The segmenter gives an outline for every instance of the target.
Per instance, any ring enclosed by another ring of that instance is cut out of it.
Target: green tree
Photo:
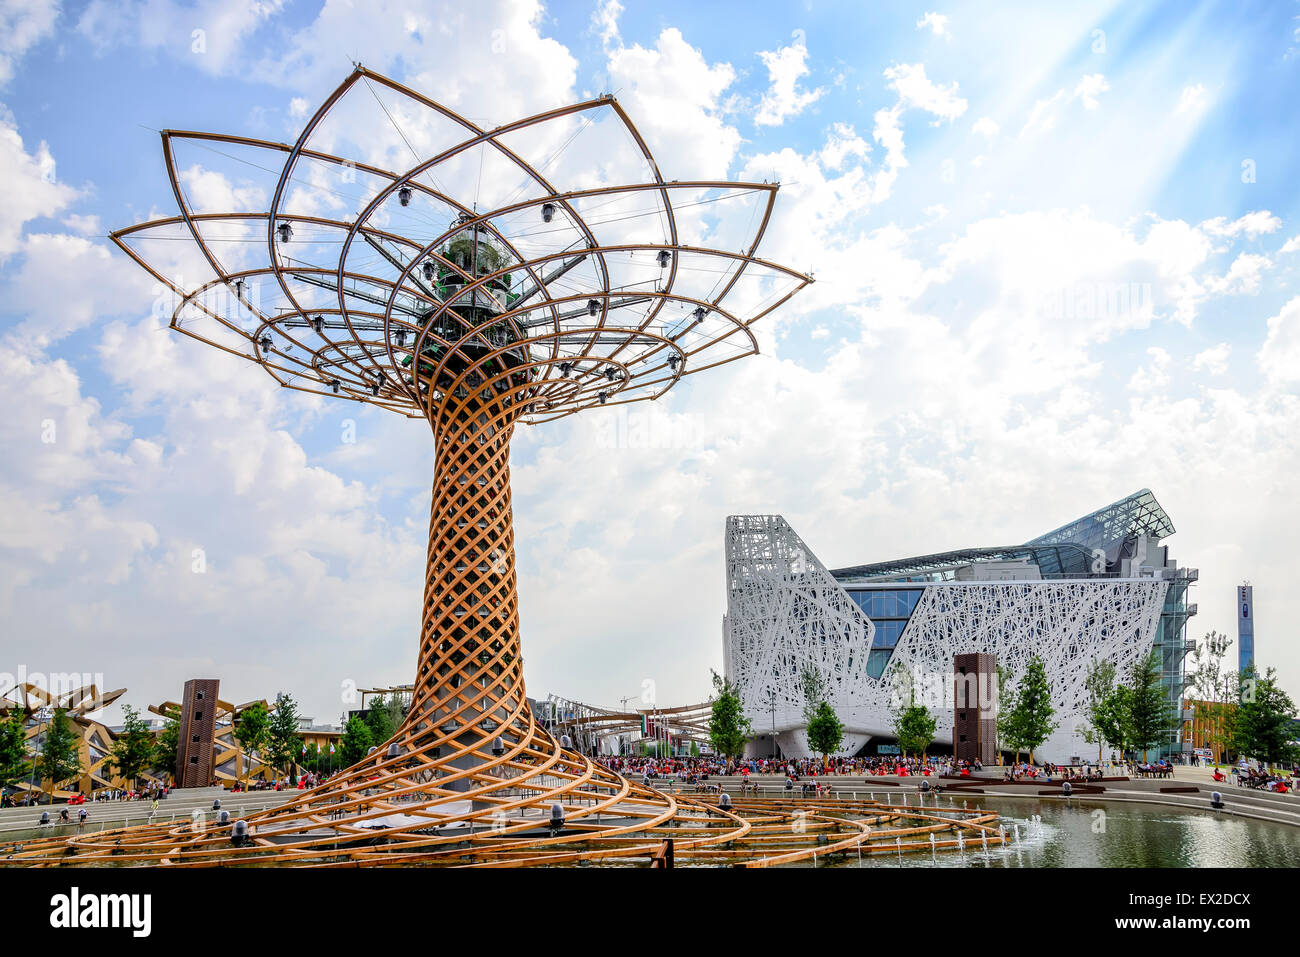
[[[818,714],[821,706],[828,698],[828,684],[824,676],[816,669],[810,665],[806,665],[801,672],[801,687],[803,695],[802,713],[805,720],[810,723]]]
[[[925,705],[913,702],[910,706],[895,712],[893,719],[893,729],[900,750],[904,757],[913,755],[923,758],[934,738],[936,727],[936,721]]]
[[[839,750],[843,741],[844,726],[828,701],[829,683],[822,673],[810,665],[803,668],[801,675],[801,683],[804,701],[802,711],[807,727],[806,732],[810,747],[814,753],[821,754],[824,762],[829,755]]]
[[[376,744],[384,742],[393,736],[405,716],[401,700],[398,694],[394,694],[386,700],[383,694],[373,699],[365,714],[364,718],[371,732],[372,739]]]
[[[348,721],[341,739],[340,746],[341,755],[345,766],[349,766],[361,760],[373,745],[373,741],[370,730],[364,720],[359,716],[354,716]]]
[[[1142,760],[1146,762],[1149,749],[1158,745],[1172,727],[1174,718],[1165,689],[1160,685],[1160,670],[1159,653],[1153,650],[1149,655],[1135,662],[1130,668],[1128,684],[1127,744],[1133,752],[1142,751]]]
[[[709,738],[715,752],[722,757],[742,757],[744,745],[754,736],[749,719],[745,716],[741,700],[735,688],[726,679],[714,672],[711,676],[716,695],[712,703],[708,729]]]
[[[1233,640],[1227,636],[1212,629],[1197,643],[1191,655],[1192,666],[1187,675],[1187,683],[1195,697],[1192,706],[1196,719],[1206,728],[1205,739],[1210,746],[1216,763],[1224,757],[1223,751],[1231,744],[1234,737],[1240,680],[1237,672],[1224,666],[1224,660]]]
[[[1112,661],[1105,659],[1095,659],[1090,665],[1085,678],[1086,699],[1083,710],[1084,723],[1081,729],[1084,740],[1098,747],[1098,764],[1102,761],[1104,743],[1118,744],[1120,740],[1119,734],[1123,723],[1117,724],[1113,721],[1113,710],[1116,667]],[[1108,736],[1108,731],[1115,736]]]
[[[38,771],[43,781],[50,781],[50,801],[53,802],[53,792],[59,784],[80,774],[82,768],[79,755],[78,740],[65,709],[58,707],[46,729],[38,762]]]
[[[1095,718],[1100,736],[1108,744],[1122,752],[1128,747],[1132,695],[1130,689],[1122,684],[1117,684],[1110,691],[1097,708]]]
[[[282,770],[292,775],[295,762],[302,750],[297,706],[292,696],[286,693],[278,697],[275,709],[271,712],[267,730],[266,749],[269,763],[278,770]]]
[[[155,739],[146,722],[142,719],[138,710],[126,704],[123,709],[124,723],[110,749],[110,762],[123,777],[131,782],[131,789],[135,789],[140,774],[152,765],[155,754]]]
[[[0,724],[0,793],[16,785],[28,777],[32,770],[32,763],[28,755],[25,732],[26,723],[24,713],[21,708],[8,709]]]
[[[269,716],[265,705],[259,701],[249,706],[238,714],[234,731],[234,736],[246,757],[242,769],[244,783],[247,784],[247,776],[250,771],[254,753],[262,748],[265,744],[269,728]]]
[[[1005,694],[1006,687],[1011,677],[1010,671],[998,662],[995,666],[997,681],[997,718],[995,722],[995,747],[999,754],[999,764],[1001,759],[1001,752],[1012,745],[1004,733],[1004,723],[1009,712],[1010,703]]]
[[[163,728],[157,734],[154,745],[154,749],[151,761],[153,768],[166,774],[174,776],[179,747],[179,722],[175,717],[170,717],[165,720]]]
[[[823,700],[818,706],[807,727],[807,735],[810,747],[816,753],[820,754],[824,764],[830,755],[839,751],[843,743],[844,733],[844,726],[829,703]]]
[[[1046,740],[1056,728],[1058,723],[1053,721],[1054,709],[1051,704],[1051,691],[1043,662],[1035,656],[1030,658],[1018,689],[1015,704],[1008,718],[1007,724],[1011,739],[1017,750],[1017,759],[1022,748],[1029,752],[1030,761],[1034,762],[1034,750]]]
[[[1276,684],[1276,669],[1269,668],[1264,678],[1258,678],[1252,668],[1244,674],[1242,693],[1238,708],[1233,744],[1238,753],[1266,762],[1270,767],[1277,763],[1297,760],[1297,749],[1292,742],[1295,738],[1293,722],[1296,716],[1296,707],[1291,697]]]

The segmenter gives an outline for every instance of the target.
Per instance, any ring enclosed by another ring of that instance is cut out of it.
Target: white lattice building
[[[1160,652],[1164,682],[1172,706],[1180,703],[1187,618],[1197,610],[1185,600],[1195,569],[1178,569],[1161,542],[1175,529],[1149,490],[1144,490],[1024,545],[972,549],[828,571],[781,516],[731,516],[726,529],[728,612],[724,619],[724,665],[727,676],[738,687],[749,718],[760,735],[750,746],[754,754],[771,754],[774,742],[785,756],[807,755],[802,674],[810,666],[826,681],[829,699],[847,728],[844,753],[873,752],[879,743],[892,743],[891,717],[900,675],[906,674],[935,714],[938,745],[952,744],[951,675],[954,654],[990,652],[1012,676],[1005,692],[1013,694],[1029,658],[1036,655],[1047,665],[1059,727],[1036,756],[1061,763],[1090,752],[1079,734],[1085,675],[1093,659],[1111,659],[1120,671],[1155,648]],[[1182,749],[1177,731],[1172,728],[1165,751]]]

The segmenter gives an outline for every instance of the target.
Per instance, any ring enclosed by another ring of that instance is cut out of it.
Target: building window
[[[194,711],[194,720],[199,721],[203,720],[204,714],[202,711]]]
[[[200,700],[204,699],[204,692],[201,690],[196,691],[196,698]]]
[[[196,754],[195,756],[191,756],[189,760],[191,764],[198,764],[198,757]]]
[[[192,743],[196,743],[200,742],[200,735],[194,734],[192,737]]]

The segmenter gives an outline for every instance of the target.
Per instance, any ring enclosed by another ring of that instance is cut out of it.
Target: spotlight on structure
[[[561,736],[561,746],[565,749],[572,749],[572,740],[569,735],[566,734]]]
[[[263,335],[259,340],[259,344],[263,351],[268,351],[271,349],[273,342],[269,335]]]
[[[560,369],[562,378],[568,378],[571,373],[573,368],[573,364],[569,362],[562,362],[559,367]]]
[[[397,759],[400,755],[400,746],[395,741],[389,745],[386,754],[388,760]]]
[[[708,312],[702,307],[697,307],[692,314],[694,320],[694,324],[697,325],[702,322]]]
[[[291,241],[293,233],[292,225],[287,222],[283,222],[278,225],[277,230],[279,238],[282,243],[287,243]]]
[[[232,827],[231,838],[231,842],[234,846],[239,847],[249,842],[249,828],[246,820],[237,820]]]
[[[219,811],[221,808],[221,800],[217,799],[213,801],[212,809],[215,811]]]
[[[1067,781],[1062,783],[1062,795],[1068,798],[1072,795],[1072,787],[1071,782]]]
[[[599,401],[602,405],[606,404],[608,397],[608,392],[599,392]]]
[[[671,373],[675,374],[677,370],[677,367],[681,361],[681,356],[675,354],[668,357],[666,361],[667,364]]]
[[[242,300],[244,295],[245,282],[242,280],[236,280],[235,287],[236,295],[238,299]]]
[[[330,382],[330,386],[334,394],[339,394],[341,384],[339,379],[332,379]]]
[[[605,377],[612,382],[617,378],[618,372],[617,368],[611,365],[605,369]]]
[[[222,809],[224,810],[219,811],[217,817],[217,823],[221,825],[225,825],[229,823],[230,819],[229,811]]]
[[[492,750],[493,755],[497,757],[502,756],[505,752],[503,737],[499,736],[495,738]]]
[[[590,299],[587,304],[587,309],[589,316],[595,317],[599,311],[600,305],[599,301],[595,299]]]
[[[422,271],[423,277],[426,281],[430,281],[434,278],[436,271],[435,264],[431,261],[426,261],[422,266]]]
[[[553,835],[558,834],[559,831],[563,829],[565,822],[565,813],[561,804],[557,802],[551,804],[550,811],[550,819],[548,825]]]
[[[1222,810],[1225,806],[1221,792],[1217,791],[1211,792],[1211,799],[1210,801],[1211,807],[1217,810]]]
[[[378,396],[380,391],[380,382],[372,382],[370,388],[372,396]]]
[[[324,326],[324,320],[322,315],[317,315],[312,320],[312,326],[316,334],[322,334]]]
[[[666,269],[671,261],[671,253],[667,250],[660,250],[657,256],[658,263],[662,269]]]
[[[396,341],[399,348],[404,348],[407,334],[406,329],[399,327],[395,334]]]
[[[541,213],[543,222],[548,223],[552,222],[555,211],[555,204],[546,201],[541,208]]]
[[[725,791],[720,795],[719,802],[719,807],[725,810],[729,810],[732,805],[731,797]]]
[[[405,186],[398,189],[398,196],[400,205],[404,207],[409,206],[412,193],[411,187]]]

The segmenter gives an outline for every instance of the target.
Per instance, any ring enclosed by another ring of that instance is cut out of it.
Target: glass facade
[[[922,588],[849,590],[848,594],[866,616],[873,622],[875,633],[867,664],[868,673],[875,679],[882,676],[907,623],[922,595]]]

